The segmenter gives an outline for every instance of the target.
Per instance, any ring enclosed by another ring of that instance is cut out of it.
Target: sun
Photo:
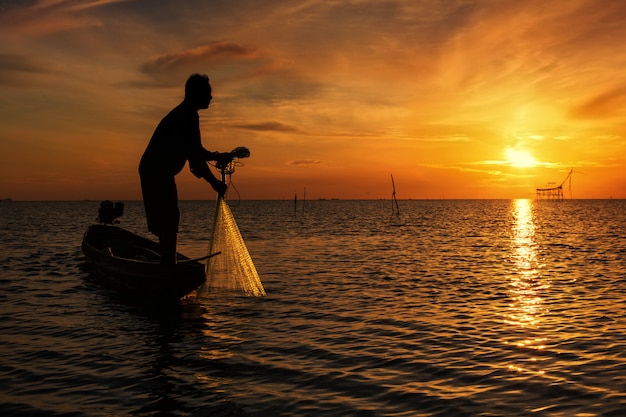
[[[515,167],[524,168],[533,167],[537,165],[538,163],[529,152],[522,150],[507,148],[506,153],[507,158],[511,165]]]

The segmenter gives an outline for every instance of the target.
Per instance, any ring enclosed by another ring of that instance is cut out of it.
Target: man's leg
[[[161,259],[161,264],[170,265],[176,264],[176,256],[177,236],[177,232],[162,232],[159,236],[160,249]]]

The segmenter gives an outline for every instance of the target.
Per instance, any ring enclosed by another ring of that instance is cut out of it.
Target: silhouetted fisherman
[[[144,204],[149,230],[159,238],[161,257],[161,262],[165,264],[175,264],[178,227],[180,215],[175,177],[183,168],[187,160],[191,171],[196,177],[205,179],[221,196],[226,190],[226,184],[216,178],[205,161],[214,161],[224,158],[224,154],[208,151],[202,146],[199,122],[198,110],[208,108],[212,98],[208,75],[192,74],[185,84],[185,99],[163,118],[156,128],[139,164],[139,170]]]

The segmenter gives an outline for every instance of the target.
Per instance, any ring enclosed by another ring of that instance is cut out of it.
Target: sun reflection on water
[[[544,310],[542,292],[547,288],[547,284],[541,279],[540,268],[534,236],[535,230],[532,207],[533,201],[526,199],[519,199],[514,201],[512,208],[512,213],[514,220],[512,234],[512,259],[514,263],[514,267],[510,282],[511,302],[506,322],[524,328],[536,326],[540,320]]]
[[[520,349],[540,351],[546,348],[547,340],[543,335],[537,332],[547,309],[545,299],[545,293],[549,286],[548,282],[541,275],[541,266],[537,249],[538,245],[535,239],[535,226],[532,200],[524,199],[518,199],[513,202],[511,212],[513,220],[511,228],[511,259],[513,267],[509,277],[509,293],[510,301],[505,318],[505,323],[511,326],[516,336],[505,341],[506,344],[513,345]],[[510,364],[508,368],[511,372],[545,376],[545,371],[537,368],[538,362],[533,358],[528,358],[521,364]]]

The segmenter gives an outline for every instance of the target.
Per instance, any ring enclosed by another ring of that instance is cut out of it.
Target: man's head
[[[188,79],[185,85],[185,101],[198,109],[204,109],[208,108],[212,98],[211,93],[211,88],[208,76],[203,74],[192,74]]]

